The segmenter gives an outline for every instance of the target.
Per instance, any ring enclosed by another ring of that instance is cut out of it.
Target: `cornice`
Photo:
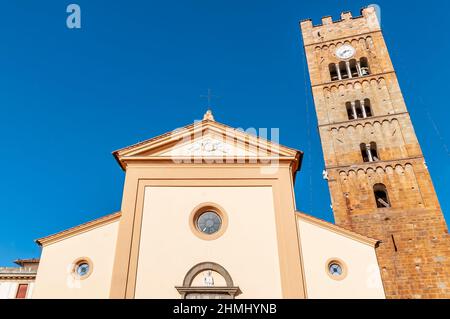
[[[357,82],[362,82],[367,81],[376,80],[383,76],[393,74],[396,76],[396,74],[395,70],[391,70],[386,72],[378,73],[360,77],[355,77],[350,79],[346,79],[321,83],[312,85],[310,86],[313,88],[319,87],[334,86],[338,87],[340,85],[353,84]]]
[[[355,232],[341,227],[323,220],[306,214],[301,212],[296,212],[296,217],[301,219],[307,222],[315,225],[338,234],[342,235],[373,247],[376,247],[380,241]]]
[[[366,171],[370,169],[376,170],[377,168],[381,168],[385,169],[386,167],[390,166],[394,167],[399,165],[404,166],[411,162],[424,161],[424,155],[419,155],[421,156],[410,157],[391,160],[388,160],[373,162],[364,163],[348,165],[332,166],[327,166],[325,170],[338,170],[341,172],[355,171],[362,170]]]
[[[339,128],[343,126],[346,127],[355,127],[359,125],[372,124],[381,120],[387,120],[391,121],[398,117],[406,115],[410,116],[409,112],[397,112],[399,113],[395,113],[384,115],[374,116],[365,118],[336,122],[326,124],[322,124],[318,125],[319,128],[324,127],[330,127],[330,129],[337,128]]]
[[[371,35],[375,33],[379,33],[382,34],[382,30],[380,29],[381,30],[376,30],[363,33],[356,34],[329,40],[319,42],[315,43],[312,43],[304,45],[305,49],[306,48],[313,46],[318,47],[318,46],[322,48],[324,46],[333,44],[336,42],[342,41],[346,41],[350,39],[359,38]]]
[[[46,246],[58,241],[71,237],[90,230],[104,225],[108,224],[117,220],[121,217],[121,212],[117,212],[112,214],[111,214],[89,222],[68,229],[52,235],[35,240],[36,243],[41,246]]]

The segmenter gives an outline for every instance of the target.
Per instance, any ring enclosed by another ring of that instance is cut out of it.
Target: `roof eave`
[[[80,225],[75,226],[57,233],[35,240],[35,243],[42,247],[53,243],[79,234],[90,230],[110,223],[121,217],[121,212],[116,212],[85,223]]]
[[[355,232],[342,227],[332,223],[326,221],[312,216],[298,211],[295,212],[297,217],[307,221],[318,226],[322,226],[322,227],[334,232],[339,233],[344,236],[348,237],[360,242],[371,246],[375,248],[381,243],[381,241]]]

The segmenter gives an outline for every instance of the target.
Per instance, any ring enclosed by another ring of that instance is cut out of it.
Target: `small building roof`
[[[36,243],[40,246],[44,246],[66,238],[76,235],[101,226],[114,221],[120,218],[122,212],[116,212],[85,223],[51,235],[35,240]]]
[[[19,259],[14,261],[14,263],[22,267],[26,264],[37,264],[41,261],[40,260],[39,258],[34,258],[30,259]]]
[[[381,240],[374,239],[345,228],[341,227],[337,225],[318,218],[312,216],[302,212],[297,211],[296,214],[297,217],[305,221],[326,229],[339,234],[369,245],[375,247],[377,247]]]

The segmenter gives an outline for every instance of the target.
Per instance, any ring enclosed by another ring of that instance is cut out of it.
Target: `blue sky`
[[[327,186],[321,175],[324,166],[313,107],[298,24],[301,19],[310,18],[317,24],[324,15],[331,15],[337,20],[341,11],[351,11],[357,16],[361,7],[372,3],[363,1],[285,1],[275,0],[241,1],[230,0],[128,1],[78,0],[82,13],[82,30],[69,30],[65,25],[67,1],[3,1],[0,13],[0,134],[2,142],[0,164],[3,169],[1,181],[0,265],[10,265],[12,259],[38,257],[41,252],[32,240],[120,210],[124,175],[110,153],[114,150],[188,124],[202,116],[207,103],[199,97],[211,87],[220,98],[212,102],[216,120],[235,127],[280,128],[280,140],[282,144],[305,151],[303,170],[298,176],[296,188],[298,209],[331,221],[332,217]],[[444,212],[450,212],[450,193],[447,181],[450,177],[449,156],[450,131],[447,123],[450,64],[445,62],[450,48],[447,22],[450,5],[447,1],[428,1],[426,6],[418,1],[383,1],[376,2],[381,8],[384,33],[416,131],[423,148]]]

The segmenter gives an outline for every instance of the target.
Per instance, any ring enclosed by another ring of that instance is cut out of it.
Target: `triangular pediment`
[[[212,120],[206,119],[176,130],[172,131],[162,135],[122,149],[113,153],[116,158],[122,167],[126,168],[126,163],[133,160],[138,161],[160,161],[165,160],[177,163],[183,160],[193,158],[197,163],[199,159],[211,160],[212,159],[222,159],[228,163],[234,160],[252,159],[255,160],[266,160],[271,158],[290,159],[299,163],[303,154],[299,151],[285,147],[256,136],[256,132],[247,133],[230,127]]]
[[[253,149],[243,147],[233,141],[226,141],[226,137],[217,136],[216,134],[206,134],[185,143],[182,142],[172,147],[157,154],[158,156],[181,157],[219,157],[223,156],[244,157],[254,157],[258,156],[257,150],[251,150]]]

